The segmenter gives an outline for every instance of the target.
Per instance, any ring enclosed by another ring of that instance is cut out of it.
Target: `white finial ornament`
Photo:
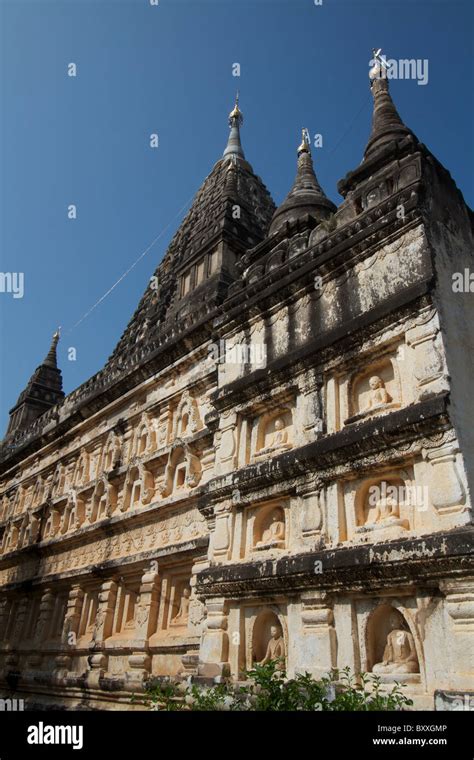
[[[369,78],[372,82],[375,79],[382,78],[386,77],[386,72],[389,67],[386,61],[385,57],[382,53],[382,49],[380,48],[378,49],[373,49],[373,57],[371,61],[373,65],[369,71]]]

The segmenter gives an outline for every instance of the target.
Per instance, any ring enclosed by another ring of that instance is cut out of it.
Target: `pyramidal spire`
[[[302,128],[302,141],[297,150],[297,171],[294,183],[288,197],[306,191],[311,190],[326,198],[326,197],[316,177],[309,142],[307,136],[307,130]]]
[[[273,217],[269,232],[269,234],[275,233],[284,223],[309,214],[319,221],[335,211],[336,207],[326,196],[317,179],[314,168],[306,129],[302,129],[302,141],[297,150],[297,173],[292,187],[286,198],[276,211]]]
[[[228,142],[223,154],[224,159],[236,157],[245,161],[245,157],[240,138],[240,127],[243,123],[243,115],[239,107],[239,93],[237,90],[235,103],[234,107],[230,113],[228,119],[230,130]]]
[[[59,327],[53,335],[49,350],[43,362],[38,366],[20,395],[15,405],[10,411],[10,419],[7,431],[7,437],[18,431],[24,430],[36,419],[65,397],[62,388],[62,374],[57,365],[57,346],[60,336]]]
[[[52,341],[48,352],[42,364],[51,367],[57,368],[57,345],[60,338],[60,326],[55,332],[52,337]]]
[[[374,102],[371,133],[364,154],[364,160],[370,157],[381,147],[385,144],[405,136],[413,134],[409,128],[404,124],[394,104],[390,94],[387,76],[388,66],[380,50],[373,50],[374,65],[369,72],[370,84]]]

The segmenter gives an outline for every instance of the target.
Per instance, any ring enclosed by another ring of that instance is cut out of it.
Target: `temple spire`
[[[236,99],[234,107],[230,113],[228,119],[230,131],[227,145],[223,154],[223,158],[227,159],[233,157],[245,160],[245,156],[240,139],[240,127],[243,122],[243,115],[239,107],[239,94],[237,90]]]
[[[371,134],[364,153],[364,160],[370,157],[385,144],[412,134],[399,115],[390,95],[387,74],[388,67],[383,57],[379,56],[382,50],[374,51],[374,65],[369,72],[370,84],[374,102]]]
[[[57,345],[60,338],[60,327],[54,332],[52,338],[52,342],[43,364],[52,367],[57,368]]]
[[[60,328],[53,335],[50,347],[43,362],[38,366],[20,395],[15,405],[10,411],[10,419],[7,431],[7,437],[19,431],[25,430],[36,419],[65,397],[62,388],[62,377],[61,372],[57,365],[57,346],[60,336]]]
[[[317,179],[314,169],[310,146],[307,136],[307,129],[302,129],[302,141],[297,150],[297,173],[292,187],[286,198],[274,214],[270,228],[269,234],[273,234],[286,222],[308,215],[312,216],[319,221],[335,211],[336,207],[326,196]]]

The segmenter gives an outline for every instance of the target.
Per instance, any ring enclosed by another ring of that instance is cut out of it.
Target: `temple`
[[[60,333],[14,406],[0,452],[0,674],[2,694],[24,698],[29,706],[74,709],[139,709],[130,698],[143,692],[152,678],[170,676],[206,684],[242,678],[255,663],[276,659],[289,676],[302,671],[319,678],[335,667],[376,674],[388,688],[400,681],[418,709],[452,709],[457,700],[474,697],[474,571],[472,563],[472,495],[474,484],[474,427],[471,423],[474,334],[472,294],[452,291],[453,275],[473,267],[472,214],[448,172],[403,122],[392,100],[384,70],[376,63],[369,76],[374,105],[372,127],[361,163],[337,185],[343,201],[336,207],[318,183],[306,131],[296,153],[296,178],[279,208],[245,156],[241,141],[242,114],[238,101],[230,114],[228,146],[203,183],[119,341],[102,370],[65,397],[55,352]]]

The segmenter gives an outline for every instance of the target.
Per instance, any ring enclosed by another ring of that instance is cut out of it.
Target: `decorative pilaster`
[[[471,693],[474,680],[474,578],[465,578],[457,580],[448,580],[440,582],[440,589],[445,595],[445,607],[452,625],[451,629],[453,634],[450,638],[450,655],[452,672],[456,674],[456,689],[464,689]]]
[[[321,391],[323,384],[322,376],[310,370],[305,377],[300,387],[301,397],[301,410],[303,426],[306,439],[310,441],[319,438],[324,431],[324,424],[321,397]]]
[[[0,601],[0,644],[4,640],[9,614],[9,609],[11,605],[9,597],[3,597]]]
[[[70,589],[61,638],[62,645],[69,653],[76,647],[79,630],[80,619],[81,615],[84,597],[84,593],[79,585],[75,585]],[[56,657],[56,664],[61,671],[69,671],[71,664],[71,658],[70,654],[61,654]]]
[[[228,661],[229,647],[229,643],[227,631],[228,623],[227,612],[227,605],[224,598],[215,598],[206,602],[207,614],[206,624],[203,636],[200,652],[200,658],[198,670],[199,675],[208,678],[213,678],[229,675],[230,669]]]
[[[142,576],[139,592],[140,592],[135,621],[135,645],[138,647],[146,646],[149,637],[153,632],[152,628],[153,622],[156,618],[159,602],[159,598],[160,580],[158,572],[147,569]]]
[[[14,649],[18,649],[21,642],[29,601],[26,597],[21,599],[15,611],[14,609],[14,619],[9,638],[12,643]]]
[[[214,510],[215,518],[215,527],[212,545],[214,558],[218,558],[222,560],[230,558],[231,544],[231,523],[232,503],[225,502],[215,506]]]
[[[459,473],[456,460],[459,449],[457,443],[453,442],[437,448],[423,449],[423,456],[430,465],[429,472],[429,492],[432,504],[439,513],[444,513],[461,510],[466,500],[466,494]]]
[[[41,652],[47,644],[49,636],[49,630],[54,611],[55,601],[55,596],[51,588],[46,588],[41,598],[36,625],[34,631],[34,647],[36,651],[29,655],[28,660],[29,665],[34,667],[39,665],[42,659]]]
[[[217,474],[222,474],[233,471],[237,467],[236,454],[237,450],[236,435],[236,414],[231,412],[225,412],[220,419],[220,428],[217,434],[219,444],[218,451]]]
[[[323,526],[323,490],[314,490],[309,492],[302,494],[301,499],[302,510],[301,515],[301,530],[303,538],[308,539],[320,536]]]
[[[98,607],[94,629],[93,636],[96,645],[102,644],[107,637],[111,635],[115,605],[118,587],[117,581],[111,580],[103,583],[99,592],[98,603]]]
[[[336,664],[337,641],[331,600],[325,592],[308,591],[302,594],[301,598],[302,604],[302,611],[301,615],[303,628],[301,659],[302,667],[316,677],[320,677],[328,673]]]

